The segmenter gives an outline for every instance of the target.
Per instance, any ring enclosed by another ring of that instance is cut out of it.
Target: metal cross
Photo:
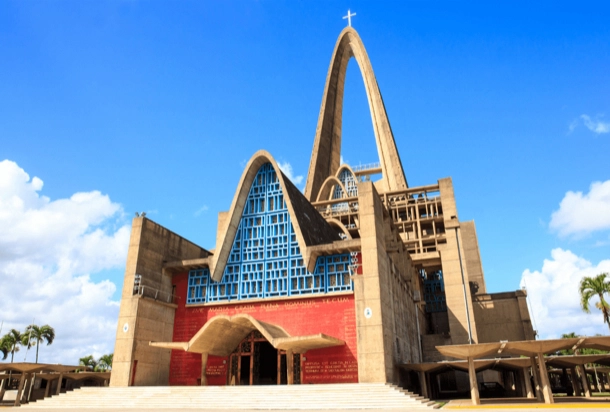
[[[355,13],[351,14],[350,10],[348,8],[348,11],[347,16],[344,16],[343,19],[347,19],[348,21],[348,26],[351,27],[351,17],[355,16],[357,14]]]

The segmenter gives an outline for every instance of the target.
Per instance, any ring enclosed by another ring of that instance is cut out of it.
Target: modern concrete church
[[[528,340],[535,339],[523,291],[487,294],[474,222],[460,222],[451,178],[442,178],[425,186],[409,187],[369,58],[357,32],[349,26],[341,32],[331,57],[304,194],[283,174],[272,155],[262,150],[254,154],[245,168],[228,211],[219,213],[215,247],[206,250],[143,216],[133,219],[118,325],[110,386],[306,384],[387,382],[409,386],[418,385],[403,365],[442,360],[439,345]],[[355,168],[341,162],[343,90],[347,64],[354,57],[364,80],[379,157],[377,164]]]

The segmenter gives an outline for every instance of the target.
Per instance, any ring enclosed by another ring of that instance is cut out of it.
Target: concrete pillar
[[[609,372],[604,375],[606,375],[607,389],[610,390],[610,372]]]
[[[287,349],[286,352],[287,375],[287,384],[291,386],[294,382],[294,358],[292,349]]]
[[[528,370],[530,368],[523,368],[522,370],[523,374],[523,378],[525,387],[525,396],[528,398],[534,398],[530,377],[530,374]]]
[[[31,388],[33,384],[33,381],[35,374],[34,375],[30,375],[27,377],[24,389],[23,397],[22,401],[26,402],[25,403],[29,402],[29,397],[31,392]]]
[[[62,381],[63,379],[63,375],[64,374],[60,373],[57,385],[56,395],[60,395]]]
[[[0,401],[2,401],[5,393],[5,389],[7,385],[8,377],[6,376],[2,376],[2,378],[0,382]]]
[[[468,359],[468,370],[470,386],[471,396],[472,401],[474,405],[480,405],[480,400],[478,386],[474,364],[474,360],[471,356]]]
[[[570,377],[574,391],[574,396],[582,396],[582,390],[579,379],[576,369],[576,367],[571,367],[570,370]]]
[[[24,384],[26,379],[27,374],[22,372],[21,374],[20,383],[19,383],[17,395],[14,402],[14,406],[20,406],[21,404],[21,400],[23,393]]]
[[[206,371],[208,359],[208,353],[202,353],[201,356],[202,363],[201,370],[201,386],[207,386],[207,378]]]
[[[428,392],[427,384],[426,379],[426,374],[423,370],[419,372],[419,377],[421,389],[422,392],[421,395],[428,399],[430,398]]]
[[[596,373],[588,373],[591,375],[592,389],[595,392],[600,392],[599,388],[598,387],[597,380],[595,374]]]
[[[530,359],[531,361],[531,365],[532,375],[534,379],[534,384],[536,392],[536,397],[539,401],[543,401],[542,387],[540,382],[540,376],[537,367],[535,359],[535,357],[531,357]]]
[[[589,383],[586,374],[585,370],[584,365],[579,365],[577,368],[579,372],[581,380],[582,385],[582,389],[586,398],[590,398],[591,397],[591,393]]]
[[[550,384],[548,373],[545,362],[543,353],[538,353],[538,361],[540,373],[541,382],[542,390],[544,398],[545,403],[549,404],[553,404],[554,402]]]
[[[48,398],[49,397],[50,389],[52,384],[52,380],[48,379],[46,381],[46,386],[44,396],[44,398]]]

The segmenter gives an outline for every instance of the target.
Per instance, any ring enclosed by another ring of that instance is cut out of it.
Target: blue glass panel
[[[318,257],[314,273],[309,273],[305,267],[296,236],[278,178],[271,164],[267,163],[260,168],[252,184],[228,259],[221,282],[214,282],[210,277],[208,268],[189,272],[189,288],[187,300],[188,304],[226,301],[344,291],[348,291],[354,289],[349,274],[350,254]]]
[[[444,289],[444,282],[441,270],[430,274],[427,274],[423,281],[424,291],[424,300],[426,304],[425,308],[427,313],[438,312],[443,312],[447,311],[445,290]]]

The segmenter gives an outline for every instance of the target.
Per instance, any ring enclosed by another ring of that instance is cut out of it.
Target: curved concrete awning
[[[187,342],[149,342],[150,346],[187,351],[197,353],[205,353],[218,356],[229,356],[241,341],[254,330],[258,330],[274,348],[284,350],[291,350],[295,353],[303,353],[309,350],[344,345],[344,341],[321,333],[312,335],[296,336],[291,336],[280,326],[260,321],[247,314],[240,314],[233,316],[220,315],[212,318]]]

